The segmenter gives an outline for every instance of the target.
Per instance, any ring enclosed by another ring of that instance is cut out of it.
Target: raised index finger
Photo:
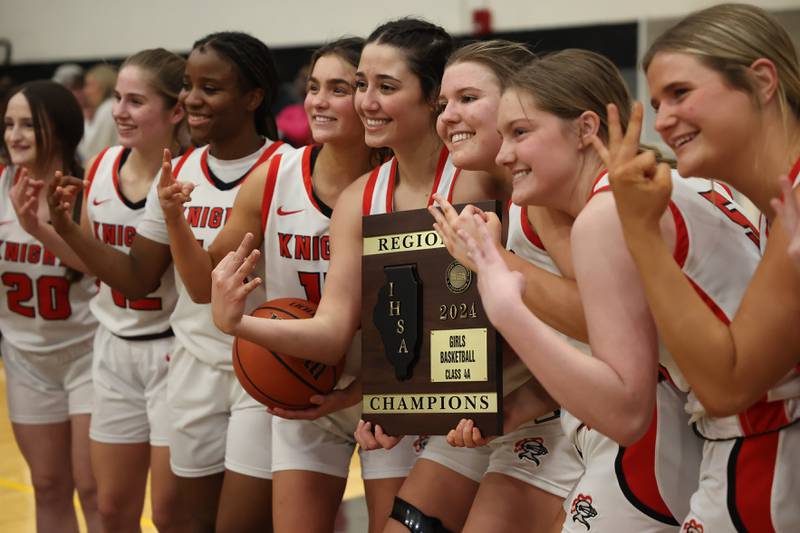
[[[164,149],[162,163],[162,170],[161,175],[159,181],[159,185],[161,188],[166,187],[171,184],[173,180],[172,171],[171,161],[172,157],[169,149]]]

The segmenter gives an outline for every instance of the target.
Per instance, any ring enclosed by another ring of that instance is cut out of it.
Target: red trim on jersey
[[[523,232],[531,244],[545,252],[546,250],[543,243],[531,224],[527,214],[527,207],[523,206],[520,206],[520,210],[521,214],[520,219]]]
[[[675,382],[672,377],[668,369],[664,366],[659,364],[658,373],[661,377],[665,380],[673,387],[680,392],[680,389]]]
[[[192,147],[188,148],[186,152],[181,156],[178,162],[175,166],[173,170],[173,179],[177,179],[178,176],[184,164],[188,158],[193,152],[196,148],[192,146]]]
[[[393,212],[393,207],[394,191],[396,183],[398,164],[398,160],[394,157],[388,162],[391,166],[387,185],[385,211],[387,214]],[[437,190],[443,176],[444,171],[449,154],[446,148],[442,148],[439,158],[432,188],[428,199],[427,206],[433,205],[433,195]],[[371,213],[372,198],[378,175],[383,164],[375,169],[371,175],[365,188],[363,202],[363,214],[367,215]],[[451,203],[455,186],[454,185],[460,174],[460,168],[454,174],[452,186],[448,192],[447,199]]]
[[[119,198],[125,204],[125,199],[120,189],[119,180],[119,175],[120,165],[121,159],[125,152],[124,147],[119,153],[116,158],[112,166],[112,179],[113,187]]]
[[[735,522],[739,522],[747,531],[770,533],[775,531],[771,518],[771,499],[780,438],[780,432],[773,432],[755,437],[739,440],[732,450],[728,472],[729,476],[728,482],[734,485],[729,488],[728,505]],[[735,509],[730,509],[731,504],[735,505]]]
[[[673,257],[681,269],[684,267],[688,255],[689,245],[689,236],[685,220],[677,205],[673,201],[669,201],[669,208],[673,217],[676,233],[676,240],[673,252]]]
[[[282,159],[280,154],[278,154],[270,161],[262,199],[262,215],[261,219],[262,233],[265,232],[267,224],[271,203],[276,185],[279,167]]]
[[[727,315],[707,293],[689,277],[685,276],[691,285],[704,302],[720,321],[727,325],[730,324],[730,319]]]
[[[273,155],[279,148],[285,144],[283,141],[273,141],[272,143],[266,150],[262,157],[265,160]]]
[[[434,181],[431,194],[428,200],[428,206],[431,206],[433,202],[432,196],[434,192],[438,190],[439,183],[441,182],[442,177],[446,164],[449,154],[448,150],[444,146],[440,152],[439,159],[437,165]],[[449,200],[449,195],[448,196],[448,202]]]
[[[791,423],[786,411],[786,403],[783,399],[770,402],[760,401],[743,412],[738,415],[739,420],[744,436],[757,435],[773,431],[786,426]]]
[[[313,187],[311,169],[311,157],[314,146],[310,145],[305,147],[302,157],[302,175],[305,188],[309,200],[316,209],[321,212],[321,210],[313,194]]]
[[[386,213],[391,213],[393,210],[393,197],[397,173],[398,166],[398,162],[396,158],[392,158],[390,165],[391,165],[389,177],[387,185],[386,203],[385,208]]]
[[[456,169],[455,174],[454,172],[452,183],[449,191],[448,192],[448,196],[447,198],[448,202],[452,204],[452,200],[454,193],[455,188],[457,181],[460,176],[462,169]],[[433,200],[432,197],[429,201],[429,205],[432,205]]]
[[[212,186],[216,186],[213,180],[211,179],[210,174],[208,167],[207,161],[208,153],[210,150],[210,146],[206,146],[201,156],[200,165],[201,163],[201,169],[204,175],[207,180]]]
[[[84,197],[88,199],[89,192],[93,183],[97,170],[101,161],[110,147],[106,147],[96,156],[90,169],[86,177],[86,179],[89,183],[84,192]]]
[[[730,198],[730,200],[733,200],[733,192],[731,188],[726,184],[722,182],[717,182],[728,194]]]
[[[368,179],[365,185],[362,202],[362,215],[366,216],[371,214],[372,198],[373,200],[374,191],[378,176],[383,165],[380,165],[373,170]]]
[[[6,166],[1,163],[0,164],[0,173],[1,175],[4,171],[6,167]]]
[[[793,183],[793,188],[800,186],[800,157],[798,159],[792,168],[788,176],[789,180]]]
[[[591,192],[587,200],[587,202],[598,193],[607,191],[611,189],[610,184],[604,186],[597,189],[596,188],[598,184],[607,173],[607,169],[603,169],[595,179],[593,183]]]
[[[253,170],[272,156],[278,148],[284,144],[282,141],[275,141],[267,147],[257,160],[242,176],[235,181],[243,180],[247,178]],[[210,149],[210,144],[205,151],[201,155],[201,168],[205,177],[213,186],[217,187],[217,186],[211,176],[212,174],[209,169],[207,160]]]
[[[656,475],[656,443],[658,432],[658,408],[655,404],[651,422],[645,435],[633,445],[626,448],[621,447],[616,461],[615,468],[620,487],[626,498],[638,509],[649,516],[662,522],[678,524],[675,518],[661,496]]]

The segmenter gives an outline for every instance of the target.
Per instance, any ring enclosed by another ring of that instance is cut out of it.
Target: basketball
[[[278,407],[286,409],[301,409],[313,406],[308,399],[315,394],[326,394],[331,391],[341,376],[345,358],[335,367],[289,355],[276,353],[252,342],[236,337],[233,344],[233,362],[236,375],[242,386],[253,398],[270,407]],[[313,318],[317,305],[311,302],[295,298],[282,298],[265,302],[250,314],[257,317],[283,320]]]

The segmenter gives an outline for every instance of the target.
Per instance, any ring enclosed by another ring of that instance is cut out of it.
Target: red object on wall
[[[487,8],[479,8],[472,11],[473,33],[476,36],[484,36],[492,33],[492,22],[491,11]]]

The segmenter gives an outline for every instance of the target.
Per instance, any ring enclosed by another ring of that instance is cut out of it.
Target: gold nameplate
[[[497,413],[497,393],[493,392],[468,393],[408,394],[387,394],[363,395],[362,412],[370,414],[396,414],[451,413]]]
[[[435,248],[444,248],[444,243],[435,231],[432,230],[428,231],[422,231],[366,237],[363,240],[363,256],[436,249]]]
[[[436,330],[430,331],[430,359],[431,369],[430,374],[432,382],[459,382],[488,381],[487,328],[471,328],[467,329]]]

